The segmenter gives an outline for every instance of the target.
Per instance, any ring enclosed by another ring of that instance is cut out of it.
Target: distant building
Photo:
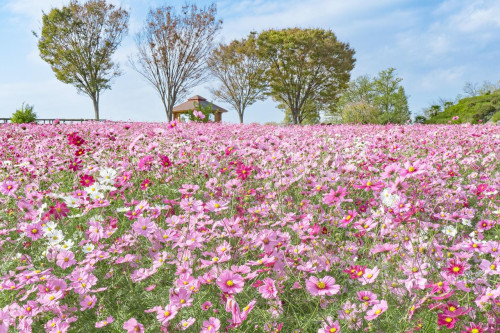
[[[196,110],[195,104],[201,106],[199,107],[204,107],[211,106],[214,113],[214,118],[215,122],[221,122],[222,117],[222,113],[227,112],[225,109],[209,102],[204,98],[198,95],[196,95],[188,99],[188,101],[176,106],[174,106],[173,111],[173,116],[174,120],[180,120],[180,115],[186,113],[190,110]]]

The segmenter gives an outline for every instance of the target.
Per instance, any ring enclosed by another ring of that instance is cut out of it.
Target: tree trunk
[[[167,118],[167,121],[171,122],[173,120],[172,117],[172,112],[170,109],[170,113],[168,107],[164,99],[162,99],[162,103],[163,103]]]
[[[95,115],[95,120],[98,121],[99,121],[99,97],[97,94],[92,96],[91,97],[93,103]]]
[[[291,112],[293,122],[295,125],[299,124],[298,110],[292,109],[290,110]]]
[[[238,110],[239,119],[241,124],[243,124],[243,111],[240,111]]]

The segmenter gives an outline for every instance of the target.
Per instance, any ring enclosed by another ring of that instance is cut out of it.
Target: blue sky
[[[352,78],[365,74],[372,76],[389,67],[395,67],[409,98],[410,109],[415,115],[440,97],[454,99],[467,81],[480,83],[485,80],[497,83],[500,79],[500,0],[271,0],[224,1],[217,1],[218,15],[224,21],[220,39],[226,42],[246,36],[252,30],[259,31],[270,28],[299,27],[332,29],[341,41],[349,43],[356,52],[356,63]],[[48,65],[40,59],[35,38],[31,32],[40,30],[42,10],[47,12],[53,7],[59,7],[69,2],[62,0],[0,0],[0,39],[2,47],[0,54],[0,117],[8,117],[24,102],[34,105],[39,118],[93,118],[92,101],[86,96],[77,94],[74,87],[58,81]],[[115,79],[111,89],[101,95],[101,118],[116,120],[161,121],[166,117],[160,100],[153,89],[127,64],[127,57],[134,53],[133,35],[140,29],[149,8],[165,3],[179,7],[186,1],[114,0],[109,2],[121,5],[130,11],[130,31],[114,57],[120,63],[123,75]],[[282,121],[283,114],[272,100],[256,103],[247,109],[244,122]],[[217,85],[216,81],[210,81],[193,90],[191,95],[198,94],[213,100],[206,87]],[[230,110],[223,121],[238,122],[237,113],[227,105],[214,100],[215,103]],[[210,1],[194,1],[202,7]]]

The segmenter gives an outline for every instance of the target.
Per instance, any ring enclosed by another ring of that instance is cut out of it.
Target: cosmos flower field
[[[474,332],[500,332],[500,127],[491,125],[387,126],[289,126],[180,123],[87,123],[80,124],[36,125],[0,124],[0,332],[336,332]]]

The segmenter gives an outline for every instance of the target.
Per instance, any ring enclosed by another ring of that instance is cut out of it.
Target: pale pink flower
[[[135,318],[131,318],[123,324],[123,329],[127,330],[127,333],[143,333],[144,331],[144,325],[140,324]]]
[[[112,316],[108,316],[105,320],[100,321],[95,324],[96,329],[97,328],[100,328],[108,325],[114,322],[114,318]]]
[[[74,265],[77,261],[75,260],[75,256],[73,252],[66,250],[61,250],[57,255],[56,260],[56,264],[63,269],[65,269]]]
[[[375,319],[383,313],[388,309],[387,301],[383,300],[380,303],[376,304],[369,310],[366,313],[365,319],[369,321]]]
[[[263,281],[263,285],[259,286],[259,291],[261,294],[263,298],[268,299],[276,298],[278,292],[275,285],[275,281],[268,277]]]
[[[205,321],[204,320],[202,329],[200,333],[214,333],[219,331],[220,327],[220,320],[216,318],[212,317],[210,317],[208,321]]]
[[[311,276],[306,282],[306,289],[314,296],[322,295],[326,295],[331,296],[338,293],[340,290],[340,285],[335,284],[335,279],[329,275],[319,279],[315,276]]]

